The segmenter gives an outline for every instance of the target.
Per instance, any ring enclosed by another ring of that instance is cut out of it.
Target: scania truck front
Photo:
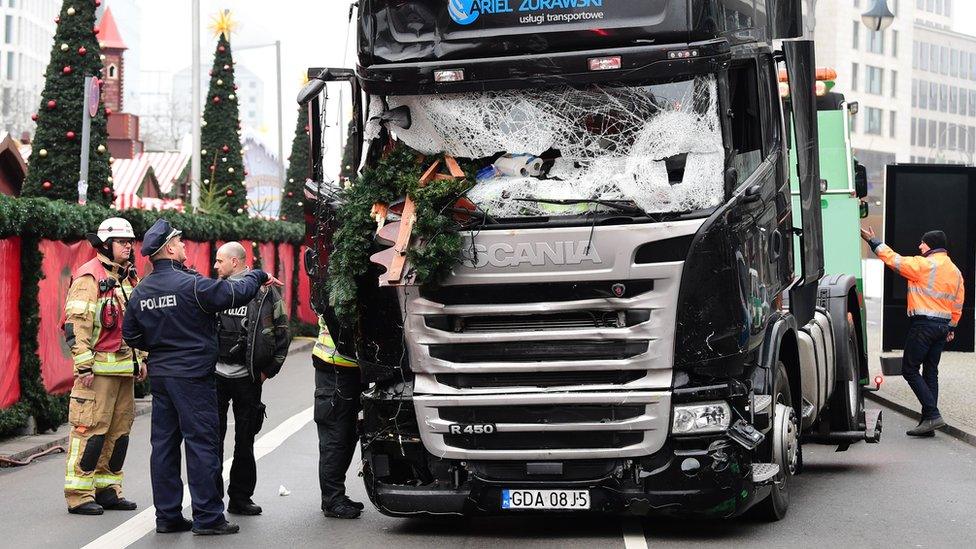
[[[863,410],[862,382],[867,371],[857,286],[851,275],[824,275],[813,46],[800,36],[800,0],[361,0],[357,6],[359,61],[356,70],[310,69],[311,82],[301,96],[312,114],[314,220],[309,230],[318,258],[310,257],[317,288],[324,288],[338,220],[332,207],[349,198],[341,180],[375,167],[404,146],[422,160],[445,155],[479,172],[475,183],[450,211],[464,213],[463,252],[446,278],[415,284],[409,262],[397,283],[377,265],[360,275],[353,322],[338,320],[326,295],[318,302],[340,353],[357,359],[368,382],[361,425],[363,474],[370,499],[382,512],[396,516],[584,511],[612,513],[736,516],[751,508],[773,520],[786,515],[803,440],[847,446],[858,440],[877,441],[880,416]],[[788,142],[796,152],[801,223],[794,226]],[[394,244],[380,222],[368,236],[376,253]],[[777,71],[782,64],[788,72],[791,100],[785,108],[779,97]],[[786,139],[784,118],[791,118],[796,135]]]

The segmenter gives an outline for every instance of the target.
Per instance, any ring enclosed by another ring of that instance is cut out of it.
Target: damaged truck
[[[813,44],[802,39],[801,0],[360,0],[356,5],[358,64],[355,69],[309,69],[310,82],[298,97],[309,109],[312,158],[305,202],[310,251],[304,260],[314,283],[313,301],[341,355],[357,362],[367,383],[360,426],[363,477],[371,501],[383,513],[394,516],[577,512],[735,517],[749,510],[773,521],[785,516],[807,442],[847,447],[858,441],[878,442],[881,412],[863,409],[868,376],[862,302],[854,275],[824,272],[824,259]],[[787,73],[789,99],[780,99],[779,69]],[[791,200],[791,154],[795,161],[798,199]]]

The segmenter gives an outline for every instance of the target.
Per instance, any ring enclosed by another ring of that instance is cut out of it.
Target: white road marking
[[[648,545],[643,527],[640,521],[635,518],[628,518],[623,520],[621,524],[625,549],[648,549]]]
[[[129,520],[84,546],[83,549],[124,548],[134,543],[147,534],[155,530],[155,508],[151,506]],[[256,440],[254,446],[256,460],[260,459],[273,451],[291,436],[313,420],[313,408],[310,407],[284,421],[274,429]],[[232,459],[227,459],[223,464],[223,476],[225,480],[229,478],[229,472]],[[190,497],[188,488],[184,485],[183,498],[184,509],[190,505]]]

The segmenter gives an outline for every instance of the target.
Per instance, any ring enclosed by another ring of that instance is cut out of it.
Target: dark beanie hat
[[[933,230],[925,233],[922,237],[922,241],[932,249],[947,248],[947,238],[945,233],[940,230]]]

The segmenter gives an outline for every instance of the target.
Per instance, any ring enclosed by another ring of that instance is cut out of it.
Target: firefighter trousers
[[[318,366],[315,371],[314,420],[316,422],[319,442],[319,478],[322,509],[335,505],[345,497],[345,477],[354,455],[357,443],[357,433],[356,424],[361,404],[361,395],[363,388],[358,367],[344,367],[320,362],[316,356],[313,360]]]
[[[96,496],[108,491],[114,491],[116,497],[122,498],[123,467],[134,417],[134,380],[132,376],[117,376],[95,375],[90,389],[76,379],[69,400],[69,422],[72,427],[69,438],[64,491],[69,509],[96,500]]]

